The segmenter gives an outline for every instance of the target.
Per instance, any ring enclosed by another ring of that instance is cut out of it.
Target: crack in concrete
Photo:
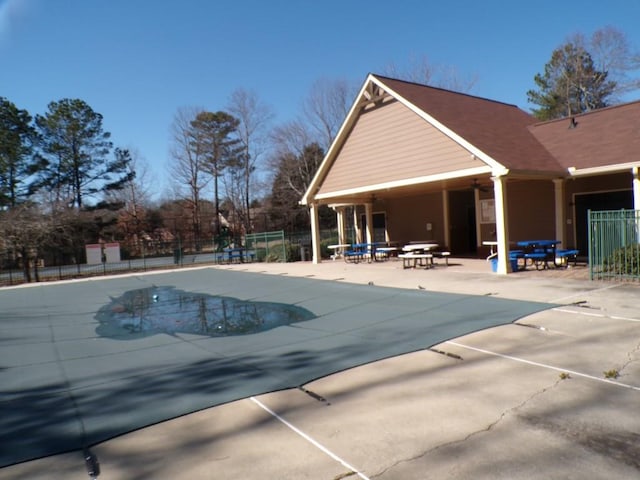
[[[627,360],[621,367],[618,371],[619,375],[623,377],[622,372],[631,364],[635,362],[638,362],[640,359],[636,358],[634,358],[636,354],[640,351],[640,343],[638,343],[635,347],[634,349],[627,353]]]
[[[517,405],[502,412],[499,417],[484,428],[471,432],[462,439],[454,440],[438,445],[412,457],[399,460],[390,465],[379,472],[370,476],[371,479],[379,477],[401,464],[408,463],[425,457],[441,449],[464,443],[476,436],[481,434],[490,432],[506,417],[510,414],[522,408],[537,397],[544,394],[555,387],[566,378],[561,377],[551,385],[536,392]]]

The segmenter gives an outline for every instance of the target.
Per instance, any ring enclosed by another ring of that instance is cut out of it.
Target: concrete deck
[[[254,264],[218,267],[277,275],[294,275],[348,282],[559,303],[563,306],[532,315],[511,325],[493,328],[452,340],[426,350],[365,365],[312,382],[301,389],[283,391],[231,403],[142,429],[95,446],[92,450],[101,464],[100,479],[163,478],[179,479],[208,478],[340,479],[345,478],[408,479],[456,479],[639,478],[640,470],[640,418],[637,414],[640,392],[640,285],[590,282],[583,267],[554,271],[526,271],[507,276],[494,275],[483,260],[450,259],[451,266],[424,270],[403,270],[401,262],[348,265],[340,261],[311,264]],[[87,479],[82,454],[77,452],[16,465],[0,470],[0,477],[8,479]],[[605,378],[605,372],[618,373],[617,378]]]

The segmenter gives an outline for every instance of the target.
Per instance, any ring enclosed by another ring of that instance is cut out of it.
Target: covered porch
[[[620,142],[631,152],[639,140],[630,134],[611,143],[603,132],[626,132],[624,126],[640,118],[640,103],[594,112],[575,118],[542,123],[514,105],[374,75],[369,75],[301,202],[310,208],[314,263],[320,261],[318,206],[329,204],[337,214],[340,243],[361,242],[383,242],[401,244],[429,239],[447,247],[453,255],[480,256],[486,254],[485,242],[494,242],[498,260],[497,273],[510,273],[509,250],[517,241],[550,239],[565,248],[582,247],[586,256],[586,209],[633,208],[640,206],[639,159],[635,161],[620,153]],[[355,238],[346,238],[346,224],[354,226]]]

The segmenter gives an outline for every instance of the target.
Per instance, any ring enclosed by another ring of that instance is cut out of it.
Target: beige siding
[[[465,169],[486,166],[483,162],[472,157],[470,153],[399,102],[395,102],[362,114],[358,119],[320,188],[321,194],[425,176],[434,175]]]
[[[509,224],[509,235],[512,243],[523,240],[550,239],[555,239],[555,202],[553,181],[548,180],[539,180],[535,181],[515,181],[507,186]]]
[[[387,216],[387,225],[390,241],[403,245],[412,241],[422,241],[433,240],[444,246],[445,237],[443,212],[442,195],[439,191],[435,193],[392,199],[385,202],[385,208]],[[427,223],[431,224],[432,230],[428,232],[426,228]]]

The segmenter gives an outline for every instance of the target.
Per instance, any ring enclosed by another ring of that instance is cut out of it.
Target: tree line
[[[305,106],[311,115],[272,127],[273,111],[253,93],[240,89],[234,92],[225,110],[211,112],[201,108],[178,109],[171,127],[169,171],[172,179],[173,195],[158,202],[151,201],[149,168],[135,149],[116,147],[103,127],[103,117],[81,99],[64,99],[49,103],[46,113],[33,116],[6,98],[0,96],[0,268],[22,266],[29,281],[36,259],[44,259],[47,264],[83,263],[84,244],[117,241],[126,244],[127,256],[145,253],[168,254],[179,244],[198,251],[204,248],[221,248],[232,242],[240,242],[243,234],[271,229],[302,230],[308,226],[308,212],[297,203],[311,179],[349,106],[353,92],[347,93],[347,83],[340,80],[319,80],[313,87]],[[324,226],[333,226],[334,216],[324,213]],[[342,105],[333,104],[339,91]]]
[[[10,266],[20,261],[28,275],[29,264],[49,250],[59,252],[55,262],[82,262],[81,246],[102,241],[125,241],[132,256],[155,245],[179,242],[201,249],[205,243],[219,247],[255,230],[308,230],[308,211],[298,204],[349,110],[357,87],[345,80],[320,79],[313,84],[297,118],[274,126],[274,111],[253,92],[239,89],[232,93],[225,108],[213,112],[202,108],[182,108],[177,111],[171,124],[169,169],[173,193],[162,201],[151,202],[148,166],[134,148],[114,147],[110,133],[103,130],[102,116],[81,99],[66,99],[50,102],[45,113],[33,115],[0,96],[0,252],[11,252],[1,259]],[[589,38],[577,33],[554,51],[543,72],[534,76],[535,88],[526,93],[534,115],[543,120],[569,116],[614,104],[626,93],[640,88],[640,80],[629,75],[640,68],[640,55],[632,51],[624,34],[609,26],[596,32]],[[390,64],[382,74],[459,91],[469,91],[476,81],[461,79],[453,70],[441,71],[423,58],[403,71]],[[326,209],[321,212],[321,226],[332,227],[336,217]]]

